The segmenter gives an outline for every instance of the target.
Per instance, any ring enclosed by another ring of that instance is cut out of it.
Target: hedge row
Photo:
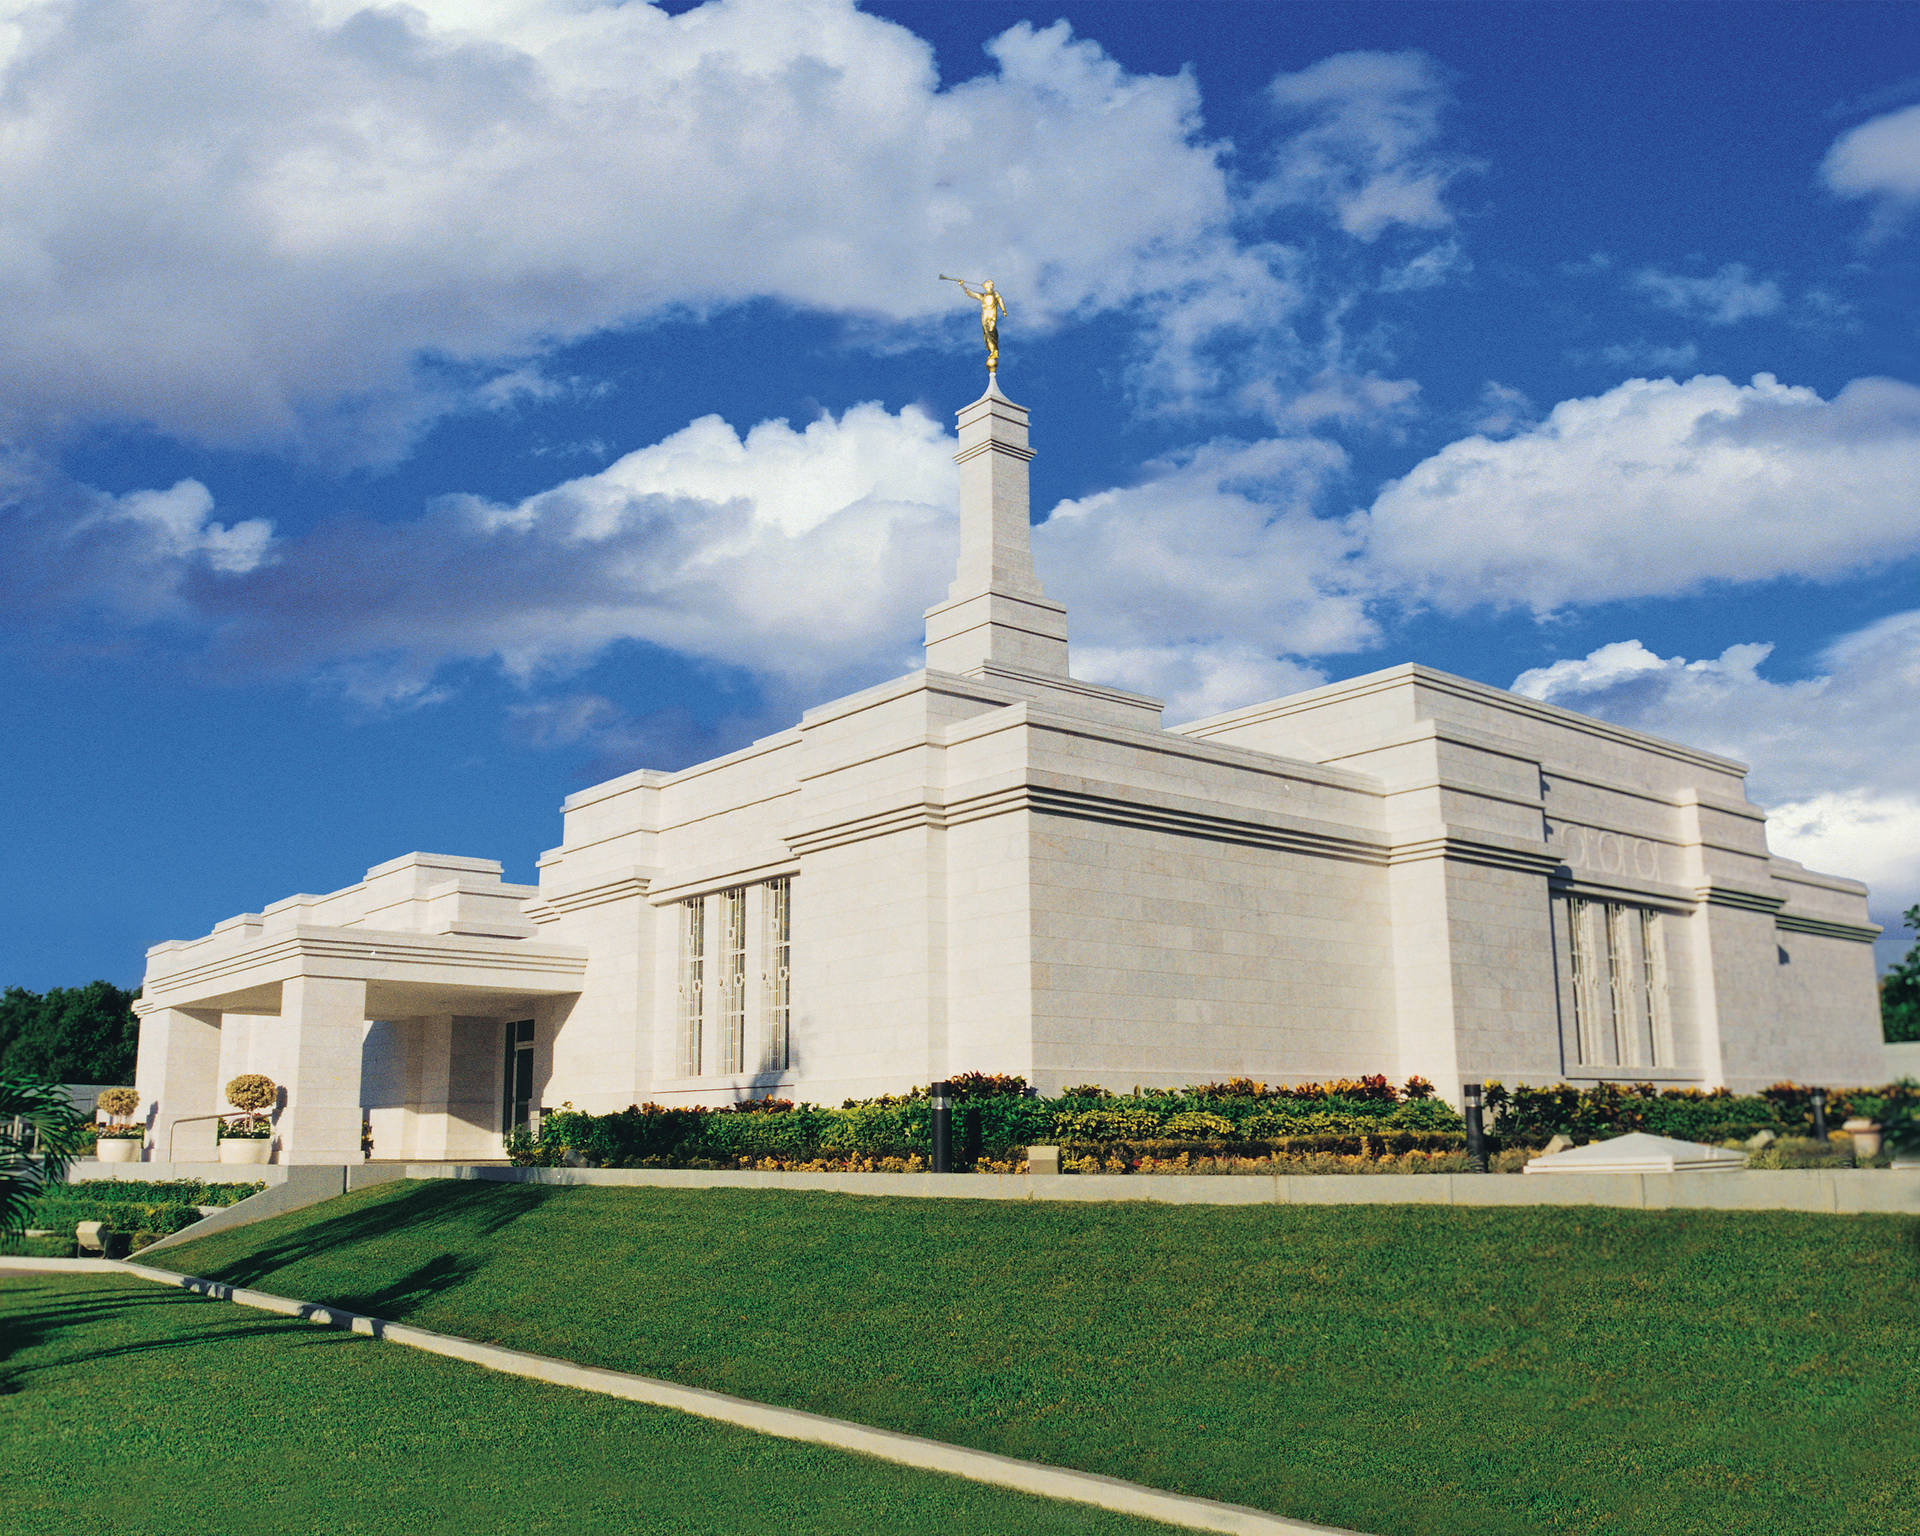
[[[1807,1135],[1813,1129],[1810,1087],[1782,1082],[1753,1095],[1737,1095],[1725,1089],[1659,1089],[1649,1084],[1603,1084],[1583,1089],[1565,1085],[1508,1088],[1489,1082],[1486,1093],[1494,1130],[1509,1144],[1539,1145],[1559,1133],[1581,1142],[1638,1131],[1704,1143],[1747,1138],[1765,1129],[1780,1135]],[[1838,1128],[1849,1116],[1862,1115],[1901,1126],[1920,1109],[1920,1086],[1909,1081],[1868,1088],[1829,1089],[1826,1116],[1830,1128]]]
[[[1059,1144],[1068,1156],[1159,1161],[1183,1155],[1241,1159],[1295,1155],[1383,1156],[1457,1149],[1464,1127],[1459,1115],[1418,1077],[1397,1088],[1382,1076],[1274,1088],[1247,1080],[1117,1095],[1094,1086],[1072,1088],[1051,1099],[1031,1095],[1018,1077],[972,1074],[953,1080],[956,1165],[1006,1166],[1033,1144]],[[600,1116],[564,1107],[545,1116],[538,1140],[519,1133],[508,1146],[515,1163],[612,1167],[912,1167],[924,1164],[932,1134],[928,1089],[920,1090],[829,1107],[773,1099],[751,1100],[717,1109],[647,1104]],[[1752,1095],[1629,1084],[1508,1088],[1489,1083],[1489,1130],[1495,1148],[1539,1147],[1559,1133],[1583,1142],[1638,1130],[1706,1143],[1748,1138],[1760,1130],[1802,1136],[1812,1128],[1809,1089],[1784,1083]],[[1894,1126],[1920,1120],[1920,1085],[1829,1090],[1828,1119],[1835,1127],[1851,1114],[1869,1114]]]
[[[136,1247],[187,1227],[201,1219],[200,1205],[230,1205],[266,1187],[259,1182],[209,1184],[194,1180],[140,1182],[95,1180],[46,1187],[31,1201],[24,1223],[25,1228],[49,1230],[69,1240],[81,1221],[101,1221],[108,1230],[132,1235]]]
[[[1292,1138],[1355,1138],[1365,1134],[1459,1133],[1459,1115],[1418,1078],[1400,1090],[1380,1079],[1272,1090],[1250,1083],[1115,1095],[1087,1086],[1048,1100],[1028,1095],[1021,1079],[973,1077],[957,1080],[954,1118],[956,1159],[962,1167],[1006,1161],[1031,1145],[1269,1145]],[[925,1088],[910,1093],[828,1107],[774,1100],[749,1101],[721,1109],[633,1106],[613,1114],[593,1115],[566,1107],[545,1116],[539,1138],[515,1137],[508,1150],[522,1164],[572,1163],[605,1167],[688,1166],[735,1167],[762,1163],[847,1165],[925,1158],[931,1137],[931,1105]]]

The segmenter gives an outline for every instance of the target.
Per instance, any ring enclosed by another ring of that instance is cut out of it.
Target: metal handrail
[[[209,1114],[178,1117],[170,1124],[168,1146],[168,1163],[174,1162],[173,1152],[174,1148],[173,1138],[178,1126],[183,1123],[191,1123],[208,1120],[219,1120],[256,1113],[251,1111],[228,1111]]]

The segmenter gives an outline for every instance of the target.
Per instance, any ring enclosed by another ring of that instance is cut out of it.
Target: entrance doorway
[[[529,1130],[532,1109],[534,1020],[508,1022],[504,1028],[503,1095],[502,1134],[509,1137],[515,1130]]]

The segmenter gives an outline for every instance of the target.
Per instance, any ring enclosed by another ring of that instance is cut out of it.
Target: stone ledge
[[[684,1188],[752,1188],[900,1197],[1002,1200],[1123,1201],[1210,1205],[1283,1204],[1417,1204],[1463,1206],[1605,1206],[1636,1209],[1793,1210],[1827,1214],[1920,1213],[1920,1170],[1745,1170],[1737,1172],[1650,1174],[1617,1173],[1561,1174],[1547,1180],[1516,1174],[1405,1174],[1087,1175],[771,1172],[741,1170],[520,1168],[491,1165],[410,1163],[386,1176],[420,1179],[450,1178],[533,1184]]]

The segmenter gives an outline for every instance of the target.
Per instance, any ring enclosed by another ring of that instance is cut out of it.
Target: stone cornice
[[[739,887],[759,884],[773,879],[798,873],[800,866],[796,856],[760,861],[750,865],[729,867],[722,870],[656,883],[648,894],[649,904],[658,907]]]
[[[1871,944],[1884,930],[1879,925],[1850,923],[1808,915],[1777,912],[1774,919],[1776,930]]]
[[[473,967],[528,978],[583,976],[587,957],[584,949],[536,944],[526,940],[429,935],[389,930],[298,927],[159,975],[148,974],[143,986],[140,1012],[166,1007],[192,1007],[192,998],[219,995],[220,983],[251,974],[259,981],[310,974],[362,977],[394,969]]]
[[[1695,892],[1696,900],[1706,906],[1718,906],[1767,914],[1776,914],[1785,904],[1785,897],[1743,888],[1712,883],[1697,888]]]
[[[789,832],[786,841],[795,854],[803,856],[830,848],[920,828],[944,828],[1020,812],[1057,816],[1251,846],[1285,849],[1384,865],[1391,851],[1385,841],[1360,831],[1344,832],[1325,826],[1208,812],[1168,801],[1154,803],[1105,795],[1076,786],[1029,780],[990,786],[942,802],[927,798],[899,804],[867,815]]]
[[[1467,835],[1450,829],[1444,832],[1395,844],[1388,862],[1397,865],[1440,859],[1527,874],[1545,879],[1562,867],[1563,862],[1558,855],[1539,846],[1501,839],[1492,841],[1489,834]]]
[[[1320,708],[1329,703],[1362,697],[1410,685],[1447,694],[1624,745],[1718,772],[1743,777],[1748,769],[1743,763],[1598,720],[1588,716],[1416,664],[1405,664],[1183,725],[1180,730],[1203,738],[1236,726]]]
[[[1359,830],[1343,831],[1324,825],[1204,811],[1186,805],[1121,798],[1066,784],[1026,781],[992,786],[943,802],[925,798],[856,818],[793,831],[787,843],[798,856],[916,829],[954,827],[1002,815],[1025,812],[1380,866],[1439,859],[1505,869],[1544,878],[1561,865],[1557,856],[1540,847],[1490,834],[1474,835],[1448,830],[1395,844]]]
[[[561,916],[619,900],[645,898],[652,887],[653,872],[629,868],[598,881],[544,894],[523,908],[527,916],[537,923],[549,923]]]

